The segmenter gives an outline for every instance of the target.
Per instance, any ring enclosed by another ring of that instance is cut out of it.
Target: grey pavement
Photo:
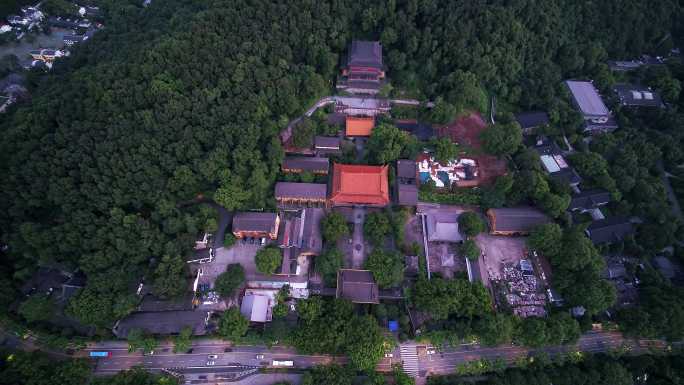
[[[354,226],[352,240],[353,240],[352,251],[352,268],[359,269],[364,267],[366,247],[363,232],[366,214],[366,207],[354,207],[353,211],[354,221]]]

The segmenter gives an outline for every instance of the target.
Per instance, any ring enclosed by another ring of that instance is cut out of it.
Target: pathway
[[[352,246],[353,250],[352,255],[352,268],[357,269],[362,269],[365,261],[365,247],[363,229],[365,221],[366,211],[365,207],[358,206],[353,208],[354,226],[352,238]]]

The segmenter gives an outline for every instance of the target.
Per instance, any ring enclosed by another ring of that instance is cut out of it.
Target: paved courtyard
[[[517,237],[495,236],[486,233],[482,233],[474,239],[480,248],[483,254],[485,268],[490,279],[502,279],[503,275],[503,264],[516,264],[524,257],[526,248],[526,237]]]

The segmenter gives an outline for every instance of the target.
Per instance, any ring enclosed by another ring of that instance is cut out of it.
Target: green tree
[[[223,246],[224,248],[228,248],[232,246],[236,243],[236,237],[231,233],[226,233],[224,239]]]
[[[447,318],[451,315],[455,315],[461,317],[469,317],[481,315],[488,313],[491,309],[491,299],[486,289],[479,283],[471,284],[468,280],[463,278],[448,280],[441,278],[434,278],[430,280],[420,279],[415,285],[411,293],[410,297],[417,309],[429,312],[433,318],[438,320]]]
[[[444,162],[445,163],[451,160],[456,159],[459,153],[459,149],[458,145],[452,142],[450,138],[446,137],[434,138],[431,143],[434,147],[435,151],[435,159],[440,162]]]
[[[563,236],[563,232],[560,226],[554,222],[549,224],[543,224],[538,226],[533,229],[527,241],[528,246],[532,249],[539,251],[543,255],[558,255],[561,250],[561,240]]]
[[[223,338],[233,341],[239,341],[247,332],[249,325],[249,320],[242,316],[239,309],[235,307],[232,307],[223,312],[219,319],[217,334]]]
[[[376,247],[368,257],[365,264],[365,268],[371,271],[377,284],[382,288],[386,288],[396,286],[403,280],[404,264],[399,254],[395,252],[385,251]]]
[[[312,322],[321,316],[323,311],[323,299],[319,296],[313,296],[306,299],[297,301],[297,311],[300,318],[305,322]]]
[[[46,295],[33,295],[21,303],[18,309],[18,313],[30,323],[41,321],[47,321],[53,317],[55,310],[54,302]]]
[[[382,122],[374,127],[370,137],[367,143],[368,156],[371,163],[378,164],[387,164],[400,158],[405,147],[409,141],[409,134],[400,130],[395,126],[386,122]]]
[[[377,246],[382,244],[386,236],[390,234],[392,230],[392,224],[388,215],[383,212],[373,212],[375,213],[368,214],[364,223],[364,234],[373,244]]]
[[[273,247],[266,247],[258,251],[255,258],[256,263],[257,271],[263,274],[271,274],[275,273],[282,263],[282,254],[279,248]]]
[[[186,264],[180,256],[173,256],[165,255],[155,269],[153,289],[156,295],[163,298],[174,297],[180,296],[187,291],[186,270]]]
[[[252,195],[249,189],[246,188],[241,178],[237,176],[232,176],[221,182],[221,186],[217,189],[214,195],[214,200],[219,204],[228,210],[232,211],[245,208],[246,203],[248,202]]]
[[[322,384],[331,385],[352,385],[352,381],[354,377],[353,373],[347,368],[334,364],[332,365],[324,366],[322,365],[316,366],[304,374],[302,378],[302,385],[318,385]]]
[[[481,254],[481,250],[472,238],[464,241],[462,245],[459,248],[460,253],[467,258],[473,261],[477,261]]]
[[[158,342],[155,338],[150,335],[146,334],[143,330],[138,328],[135,328],[130,330],[127,337],[128,345],[129,345],[128,350],[129,352],[133,352],[139,349],[141,349],[145,355],[146,354],[151,352],[158,346]]]
[[[333,243],[341,238],[349,235],[349,229],[345,218],[342,214],[333,211],[323,218],[321,222],[323,236],[326,242]]]
[[[476,212],[464,212],[459,215],[458,220],[459,228],[463,233],[469,237],[473,237],[485,231],[486,227],[484,222],[481,218]]]
[[[316,257],[315,262],[315,270],[322,276],[324,283],[328,286],[335,286],[338,270],[343,267],[344,261],[342,252],[336,248],[327,248],[321,255]]]
[[[385,347],[384,346],[385,340],[378,326],[377,322],[373,317],[366,315],[354,319],[353,324],[350,330],[351,334],[348,341],[348,345],[346,349],[349,357],[351,366],[356,369],[370,372],[374,370],[378,362],[383,356]]]
[[[440,96],[435,99],[434,106],[429,111],[427,115],[428,121],[434,124],[446,124],[454,120],[454,119],[459,112],[458,108],[452,104],[446,101]]]
[[[179,336],[174,337],[173,341],[174,343],[174,347],[173,349],[174,353],[184,352],[188,351],[192,344],[191,338],[192,336],[192,327],[187,326],[180,330]]]
[[[226,271],[220,274],[216,279],[214,285],[214,289],[223,297],[228,297],[232,295],[234,291],[244,283],[245,277],[244,268],[239,264],[231,264],[227,266]]]
[[[480,318],[474,325],[474,329],[479,337],[482,345],[489,346],[495,346],[509,343],[512,341],[516,328],[515,318],[503,313],[496,313],[492,314],[487,314]]]
[[[482,133],[481,137],[483,148],[487,153],[498,156],[506,156],[511,155],[516,152],[522,141],[522,133],[519,124],[515,121],[507,123],[502,123],[491,126]]]

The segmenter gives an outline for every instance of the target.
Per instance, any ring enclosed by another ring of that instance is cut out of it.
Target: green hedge
[[[450,191],[425,191],[421,190],[418,195],[419,201],[444,204],[465,205],[481,205],[481,190],[470,188],[460,188]]]

